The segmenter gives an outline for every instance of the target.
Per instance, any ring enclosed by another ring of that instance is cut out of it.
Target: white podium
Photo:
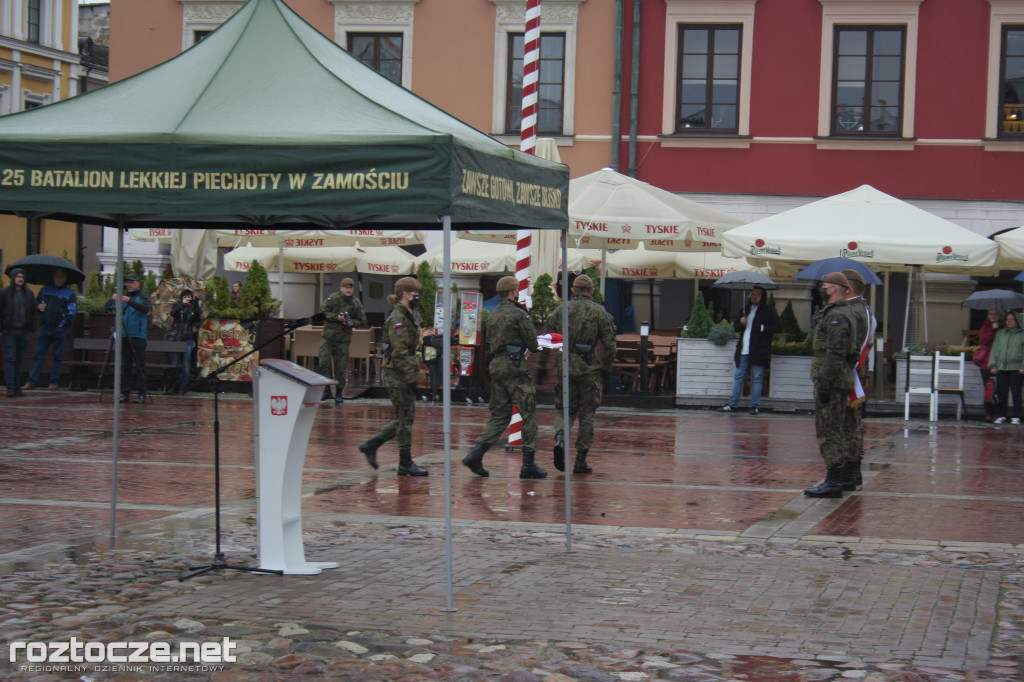
[[[338,383],[290,361],[279,359],[266,359],[261,362],[254,380],[257,520],[258,558],[261,569],[280,570],[289,575],[316,575],[324,569],[339,567],[337,562],[306,562],[302,537],[301,493],[304,462],[310,434],[324,388]]]

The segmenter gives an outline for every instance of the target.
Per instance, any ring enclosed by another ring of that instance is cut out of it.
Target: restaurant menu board
[[[206,319],[199,330],[197,345],[197,361],[201,376],[205,377],[217,370],[230,364],[253,349],[256,335],[256,327],[255,323],[229,319]],[[259,365],[259,352],[250,355],[219,376],[222,381],[252,381],[253,370]]]
[[[480,328],[480,313],[482,309],[482,294],[478,292],[463,292],[462,297],[459,334],[459,344],[464,345],[477,345]]]

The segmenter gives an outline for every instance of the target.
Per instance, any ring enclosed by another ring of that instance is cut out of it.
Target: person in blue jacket
[[[119,302],[123,307],[122,334],[121,346],[122,350],[121,394],[120,402],[127,403],[131,392],[131,378],[133,366],[137,369],[137,396],[136,403],[144,403],[147,395],[145,357],[147,342],[148,315],[151,309],[151,298],[140,289],[141,284],[138,275],[129,274],[124,277],[124,293],[119,295],[115,293],[106,305],[107,311],[113,311]]]
[[[40,291],[36,299],[36,309],[39,313],[40,323],[36,333],[36,340],[27,383],[20,388],[27,390],[33,388],[38,384],[48,348],[52,348],[52,358],[48,389],[59,390],[63,358],[67,337],[72,327],[77,311],[75,292],[67,286],[67,271],[62,268],[55,268],[52,273],[53,283],[45,285]]]

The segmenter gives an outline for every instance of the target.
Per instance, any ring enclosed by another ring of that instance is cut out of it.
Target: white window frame
[[[750,131],[750,100],[753,51],[755,0],[666,0],[665,40],[663,74],[663,112],[661,145],[669,147],[748,147]],[[714,131],[691,135],[677,135],[675,128],[678,105],[678,54],[679,26],[688,24],[742,25],[739,98],[737,116],[737,133],[726,134],[721,137],[712,137]]]
[[[494,77],[491,134],[505,144],[517,147],[522,139],[506,133],[506,120],[510,34],[525,33],[526,0],[489,0],[496,6],[495,30]],[[579,5],[586,0],[543,0],[541,4],[541,33],[561,33],[565,35],[562,129],[555,142],[568,146],[574,133],[575,73],[577,65],[577,29]]]
[[[349,34],[379,33],[402,34],[401,85],[407,89],[412,90],[414,14],[415,6],[420,0],[329,0],[335,6],[334,21],[334,41],[347,50]]]
[[[818,148],[827,149],[878,149],[882,150],[905,149],[914,136],[916,78],[918,47],[918,19],[920,3],[924,0],[888,0],[881,2],[874,0],[818,0],[823,7],[819,96],[818,137],[823,139],[819,140]],[[831,134],[832,87],[834,68],[834,38],[836,25],[889,25],[905,27],[906,34],[904,60],[903,107],[901,126],[902,137],[889,140],[846,138],[829,139]]]
[[[1024,140],[998,139],[998,108],[1000,96],[1001,52],[1002,33],[1004,24],[1024,24],[1024,7],[1019,0],[988,0],[991,7],[989,39],[988,77],[985,113],[985,127],[986,151],[1024,151]]]
[[[182,51],[186,50],[195,44],[195,31],[214,31],[235,13],[245,3],[239,0],[177,0],[183,7],[182,30]]]

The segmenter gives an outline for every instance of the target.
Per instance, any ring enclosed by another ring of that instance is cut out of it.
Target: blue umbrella
[[[855,270],[863,276],[866,284],[881,285],[882,281],[869,267],[862,262],[847,258],[839,257],[834,257],[817,261],[805,267],[795,275],[793,279],[812,280],[822,280],[824,276],[832,272],[837,272],[847,269]]]
[[[1019,273],[1014,279],[1016,281],[1024,281],[1024,272]]]
[[[1024,295],[1010,290],[1002,289],[976,291],[970,295],[963,301],[962,306],[974,309],[993,309],[1006,310],[1024,307]]]

